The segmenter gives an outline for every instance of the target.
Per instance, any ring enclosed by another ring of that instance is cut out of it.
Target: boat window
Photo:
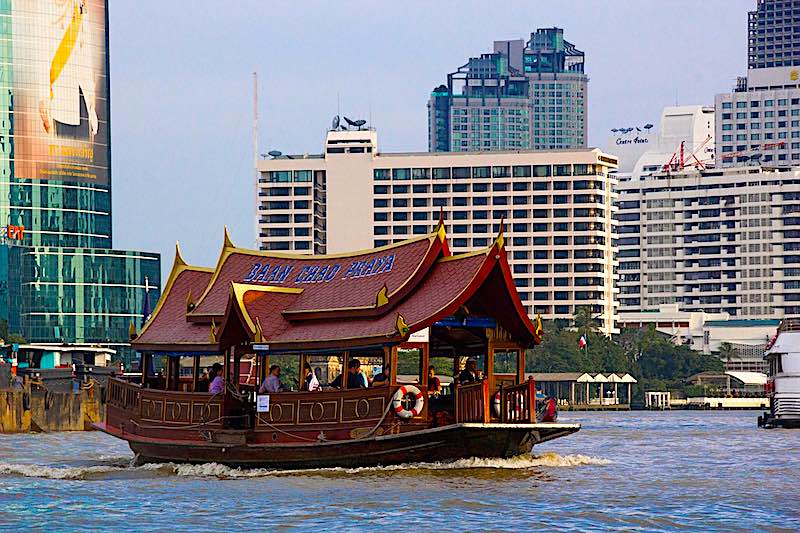
[[[422,361],[422,348],[402,348],[398,349],[397,380],[400,383],[421,383]]]
[[[516,374],[517,370],[518,352],[517,350],[494,350],[494,368],[493,370],[494,374]]]
[[[322,354],[306,355],[305,360],[312,368],[317,378],[321,385],[326,386],[341,374],[344,364],[343,353],[337,353],[335,354]]]
[[[281,370],[280,379],[283,385],[290,388],[295,391],[299,390],[299,376],[301,360],[300,354],[274,354],[270,356],[269,367],[273,365],[278,365]]]
[[[361,365],[361,372],[367,379],[367,384],[372,384],[374,377],[380,373],[383,369],[384,364],[389,364],[388,360],[384,362],[384,351],[380,349],[378,350],[374,350],[351,352],[351,359],[353,358],[358,359]]]

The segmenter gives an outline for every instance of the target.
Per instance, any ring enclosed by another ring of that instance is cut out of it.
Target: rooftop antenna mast
[[[258,163],[259,159],[258,140],[258,85],[257,72],[253,72],[253,148],[254,168],[255,178],[254,182],[255,192],[254,196],[255,200],[254,226],[254,245],[257,250],[259,247],[258,239],[259,233],[259,187],[259,178]]]

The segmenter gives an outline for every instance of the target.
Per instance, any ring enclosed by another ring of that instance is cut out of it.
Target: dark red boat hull
[[[507,458],[530,452],[534,445],[576,432],[581,427],[576,424],[496,424],[463,423],[436,428],[370,438],[331,442],[278,444],[249,444],[236,442],[236,434],[232,433],[228,442],[194,442],[154,439],[125,434],[99,423],[97,428],[116,437],[125,439],[136,454],[138,463],[162,462],[199,463],[213,462],[236,467],[293,469],[331,467],[357,467],[419,462],[452,461],[465,458]]]

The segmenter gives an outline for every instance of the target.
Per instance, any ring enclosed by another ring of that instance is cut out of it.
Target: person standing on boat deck
[[[224,390],[224,381],[222,376],[223,366],[219,363],[215,363],[211,368],[210,376],[211,382],[208,391],[213,394],[221,394]]]
[[[301,391],[318,391],[322,389],[319,382],[309,363],[305,363],[303,368],[304,376],[303,381],[301,387]]]
[[[441,394],[442,390],[441,381],[436,375],[435,367],[431,364],[428,369],[428,393],[431,395],[437,396]]]
[[[386,364],[382,367],[382,371],[374,376],[372,384],[373,387],[387,385],[390,379],[390,372],[388,364]]]
[[[465,369],[461,371],[458,377],[459,384],[465,384],[472,383],[478,381],[477,362],[474,358],[468,358]]]
[[[288,390],[280,380],[281,368],[277,365],[272,365],[269,370],[269,374],[260,386],[259,391],[260,394],[269,393],[275,393],[284,392]]]

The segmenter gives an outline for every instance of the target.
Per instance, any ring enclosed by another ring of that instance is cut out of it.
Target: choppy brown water
[[[562,415],[562,420],[582,422],[583,428],[578,434],[537,447],[534,456],[502,460],[469,459],[449,464],[413,463],[389,468],[281,471],[233,469],[216,464],[131,466],[132,455],[124,443],[98,433],[0,436],[0,529],[175,531],[290,529],[365,529],[528,530],[532,528],[598,530],[617,528],[649,530],[699,529],[706,530],[800,530],[800,431],[756,429],[755,412],[677,412],[659,413],[572,413]]]

